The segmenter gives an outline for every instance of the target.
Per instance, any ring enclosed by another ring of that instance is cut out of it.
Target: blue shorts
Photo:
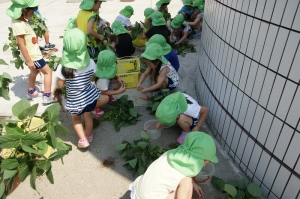
[[[171,79],[168,77],[167,76],[168,80],[168,84],[166,88],[170,90],[172,90],[176,88],[176,87],[173,82],[172,79]]]
[[[198,121],[198,119],[196,118],[192,118],[192,125],[190,126],[190,130],[191,130],[197,125]]]
[[[33,61],[34,64],[36,69],[41,69],[42,68],[47,64],[45,60],[42,58],[42,59],[35,61]]]
[[[93,103],[89,104],[83,109],[81,113],[80,113],[76,115],[81,115],[86,112],[90,112],[94,110],[96,107],[97,101],[96,99]]]

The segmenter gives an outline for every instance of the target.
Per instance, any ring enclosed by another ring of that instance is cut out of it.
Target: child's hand
[[[146,94],[147,93],[146,89],[142,89],[141,91],[140,89],[141,93]]]
[[[28,63],[27,61],[27,65],[29,69],[35,69],[35,65],[34,65],[33,61],[29,61]]]
[[[126,90],[125,84],[122,84],[118,90],[121,94],[122,93]]]
[[[158,122],[156,124],[156,129],[163,129],[164,125],[163,125]]]
[[[198,185],[194,182],[193,183],[193,189],[196,193],[199,198],[203,198],[204,196],[203,192],[200,186]]]
[[[141,84],[138,84],[136,88],[137,88],[138,91],[142,90],[141,89]]]

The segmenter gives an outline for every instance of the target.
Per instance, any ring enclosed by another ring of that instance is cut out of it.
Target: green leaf
[[[24,135],[24,131],[19,127],[18,127],[16,123],[8,123],[5,127],[6,133],[8,134],[23,135]]]
[[[23,99],[21,100],[15,104],[14,104],[12,108],[12,112],[14,116],[18,117],[18,115],[28,108],[30,107],[30,103],[27,101],[29,100]]]
[[[31,172],[30,180],[30,184],[33,189],[36,190],[36,184],[35,186],[36,176],[36,166],[34,166]]]
[[[52,175],[51,166],[50,168],[46,173],[46,175],[48,179],[51,184],[54,184],[53,173]]]
[[[49,169],[50,169],[51,165],[50,161],[46,160],[40,160],[37,164],[37,166],[38,168],[43,170],[46,171]]]
[[[157,107],[159,106],[160,102],[155,102],[152,107],[152,111],[156,111]]]
[[[4,180],[9,179],[13,177],[14,177],[17,172],[17,170],[11,170],[5,169],[7,170],[4,170],[3,174],[3,178]]]
[[[145,173],[146,169],[144,166],[139,166],[138,170],[138,174],[141,175]]]
[[[128,145],[126,144],[120,144],[116,146],[115,145],[115,149],[119,151],[124,150],[122,149],[126,149],[124,148]]]
[[[51,161],[55,161],[60,159],[65,155],[69,153],[69,151],[64,150],[62,151],[58,151],[51,154],[48,159]]]
[[[26,135],[22,138],[21,142],[23,142],[21,143],[29,146],[32,145],[37,144],[37,143],[42,141],[46,139],[41,135],[38,133],[30,133]]]
[[[140,134],[143,139],[149,139],[150,138],[146,132],[144,131],[143,130]]]
[[[30,173],[28,166],[26,163],[21,163],[19,167],[19,176],[22,183]]]
[[[57,142],[55,135],[54,126],[50,124],[47,125],[48,129],[48,132],[51,138],[51,142],[53,147],[56,148]]]
[[[230,180],[226,183],[231,185],[233,186],[236,187],[238,186],[238,182],[236,181]]]
[[[0,65],[9,65],[2,59],[0,59]]]
[[[34,104],[34,105],[28,108],[23,111],[18,115],[18,119],[23,120],[28,118],[32,118],[36,113],[37,112],[38,104]]]
[[[247,183],[245,179],[240,179],[238,182],[237,187],[240,189],[245,190],[247,187]]]
[[[2,74],[3,79],[7,79],[10,83],[12,82],[12,78],[8,73],[4,72],[3,72],[3,76]]]
[[[130,108],[129,111],[130,115],[134,117],[137,117],[137,113],[135,109],[136,108]]]
[[[6,134],[8,135],[0,136],[0,148],[15,148],[20,145],[19,144],[20,140],[24,137],[23,135],[11,134],[13,135]]]
[[[142,142],[138,142],[137,146],[139,146],[144,149],[146,148],[147,144],[146,142],[140,141]]]
[[[249,183],[247,187],[247,190],[252,196],[257,197],[258,197],[262,195],[262,191],[260,187],[254,183]]]
[[[97,149],[97,153],[100,153],[101,149],[99,146]]]
[[[137,159],[135,159],[137,158],[133,159],[129,161],[127,161],[132,168],[136,168],[135,167],[137,163]]]
[[[223,190],[225,185],[225,184],[224,180],[220,179],[218,180],[217,181],[217,185],[219,188],[219,190]]]
[[[242,190],[238,189],[237,192],[237,196],[240,196],[240,198],[245,198],[245,192]]]
[[[3,52],[4,52],[9,49],[9,45],[5,44],[3,47]]]
[[[56,138],[57,143],[56,141],[57,144],[56,145],[56,149],[59,150],[69,150],[69,146],[64,143],[63,140],[59,139],[61,138]]]
[[[0,197],[1,199],[5,191],[5,185],[3,180],[0,184]]]
[[[2,87],[0,91],[0,96],[1,96],[6,100],[10,100],[9,93],[8,89],[4,87]]]
[[[31,147],[24,144],[21,145],[21,146],[24,151],[30,153],[38,155],[44,155],[40,153]]]
[[[45,142],[47,141],[42,141],[38,143],[37,142],[37,147],[38,147],[37,151],[41,154],[45,154],[47,152],[48,148],[49,145]]]
[[[66,136],[70,134],[70,133],[69,129],[68,129],[60,124],[54,126],[54,130],[56,134],[62,136]]]
[[[229,184],[224,184],[224,189],[223,190],[227,192],[227,193],[233,197],[235,197],[237,195],[237,191],[235,187]]]
[[[53,104],[45,109],[44,114],[43,112],[42,117],[46,119],[48,121],[54,125],[56,125],[58,121],[59,115],[59,111],[60,107],[58,106],[61,106],[57,103],[56,103],[54,104]]]

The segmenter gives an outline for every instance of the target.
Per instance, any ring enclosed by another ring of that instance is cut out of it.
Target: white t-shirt
[[[96,83],[97,88],[101,91],[105,91],[108,90],[110,83],[110,79],[98,79]]]
[[[194,118],[198,118],[199,116],[200,111],[201,107],[198,103],[197,101],[187,94],[183,93],[186,99],[190,101],[191,102],[193,103],[191,104],[188,103],[188,105],[187,110],[183,113],[189,116]]]
[[[183,32],[190,32],[191,31],[191,27],[187,25],[183,30]],[[173,33],[174,32],[174,28],[171,28],[171,32]]]
[[[129,18],[125,16],[120,14],[120,15],[117,16],[115,20],[117,20],[121,22],[123,26],[129,27],[127,26],[132,26],[131,22]]]

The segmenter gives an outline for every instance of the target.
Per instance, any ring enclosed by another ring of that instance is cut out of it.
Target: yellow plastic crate
[[[131,73],[136,72],[140,72],[140,59],[138,58],[131,58],[129,59],[121,59],[117,60],[118,69],[117,73],[120,74]]]
[[[139,72],[135,72],[131,73],[127,73],[121,74],[117,74],[118,77],[122,79],[125,83],[126,88],[135,88],[137,86],[139,79]]]

